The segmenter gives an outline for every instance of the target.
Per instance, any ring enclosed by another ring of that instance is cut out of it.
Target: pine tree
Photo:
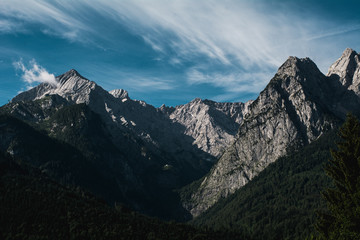
[[[320,239],[360,239],[360,123],[353,115],[348,114],[346,120],[339,133],[341,140],[337,145],[339,149],[331,151],[332,158],[329,164],[325,169],[326,174],[333,179],[334,187],[330,188],[323,192],[323,196],[328,204],[329,212],[324,214],[320,214],[320,218],[319,222],[316,226],[320,234]]]

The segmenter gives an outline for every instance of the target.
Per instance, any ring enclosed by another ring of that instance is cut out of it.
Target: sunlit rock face
[[[349,48],[347,48],[342,55],[336,62],[332,64],[328,71],[327,76],[337,77],[343,86],[344,85],[348,89],[354,91],[360,97],[360,55],[353,50]]]
[[[209,153],[213,156],[218,157],[224,152],[227,146],[232,143],[244,116],[248,112],[248,107],[252,101],[245,103],[220,103],[208,100],[204,100],[197,98],[187,104],[175,107],[172,111],[168,113],[169,118],[185,127],[184,133],[194,139],[193,144],[202,150]]]
[[[352,50],[346,49],[342,57],[332,65],[327,76],[323,75],[312,61],[308,58],[300,59],[292,56],[283,64],[270,82],[255,101],[250,104],[241,122],[234,142],[230,145],[210,172],[202,181],[199,187],[183,205],[196,217],[213,205],[221,198],[233,193],[240,188],[278,158],[287,154],[315,140],[325,132],[337,126],[345,116],[348,111],[359,112],[359,99],[354,86],[360,81],[358,71],[359,56]]]

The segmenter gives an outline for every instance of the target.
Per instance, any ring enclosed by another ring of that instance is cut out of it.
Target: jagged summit
[[[72,69],[68,71],[67,72],[56,77],[59,82],[61,82],[65,81],[70,78],[73,77],[77,77],[85,79],[87,79],[81,75],[77,70],[73,69]]]
[[[46,83],[42,83],[28,91],[22,93],[13,98],[11,102],[26,101],[30,101],[43,98],[46,95],[58,95],[68,100],[70,100],[76,103],[89,103],[90,99],[90,93],[95,91],[99,92],[103,92],[105,91],[94,82],[87,79],[79,74],[75,69],[72,69],[67,72],[55,78],[57,79],[58,85],[53,85]]]
[[[353,90],[359,97],[360,93],[359,85],[360,87],[360,55],[355,51],[353,49],[347,48],[343,53],[341,57],[331,65],[328,71],[327,75],[334,78],[338,78],[342,85],[346,87],[350,90]]]
[[[304,58],[299,58],[291,56],[280,66],[280,67],[277,72],[277,75],[284,76],[284,75],[291,76],[296,76],[300,74],[304,75],[305,74],[309,73],[320,72],[320,71],[314,62],[309,58],[308,57]]]
[[[194,99],[190,102],[193,103],[200,103],[204,101],[202,99],[197,97],[197,98]]]
[[[56,79],[60,84],[61,85],[65,84],[68,80],[73,79],[77,80],[82,79],[87,81],[91,81],[81,75],[79,72],[74,69],[71,69],[65,73],[56,77]]]
[[[78,71],[74,69],[70,69],[70,70],[63,74],[61,75],[74,75],[81,76]]]
[[[126,90],[122,89],[115,89],[108,92],[116,98],[122,99],[126,99],[129,98],[128,93]]]

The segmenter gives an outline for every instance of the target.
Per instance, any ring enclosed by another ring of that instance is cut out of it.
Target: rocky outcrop
[[[169,118],[185,127],[184,133],[194,139],[193,144],[202,150],[209,153],[215,157],[219,157],[224,152],[225,148],[232,143],[244,116],[248,112],[248,107],[251,102],[245,103],[220,103],[209,100],[202,100],[197,98],[187,104],[178,106],[169,113]]]
[[[115,97],[116,98],[124,99],[128,99],[129,98],[128,93],[126,90],[122,89],[116,89],[109,92],[109,93]]]
[[[292,56],[283,64],[265,89],[261,92],[259,96],[249,107],[248,111],[240,125],[236,139],[221,157],[219,161],[202,181],[199,187],[184,204],[193,216],[197,216],[213,205],[221,198],[227,196],[243,186],[271,163],[275,161],[278,157],[283,156],[315,140],[326,131],[337,126],[347,111],[355,110],[358,106],[352,105],[343,101],[339,102],[337,98],[354,98],[353,94],[341,86],[351,86],[355,82],[359,80],[355,70],[344,76],[344,65],[352,59],[356,60],[356,56],[347,49],[342,56],[348,56],[348,60],[343,57],[335,63],[329,71],[340,76],[336,79],[324,76],[309,58],[300,59]],[[348,79],[352,79],[352,84],[344,84]]]
[[[338,78],[342,85],[348,89],[353,91],[356,95],[360,96],[360,54],[357,54],[353,49],[347,48],[343,53],[341,57],[333,64],[331,66],[328,71],[327,76]]]

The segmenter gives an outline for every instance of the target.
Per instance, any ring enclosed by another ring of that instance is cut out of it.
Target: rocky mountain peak
[[[96,90],[98,92],[106,92],[102,88],[96,85],[96,83],[89,80],[82,76],[76,71],[76,70],[72,69],[67,72],[61,75],[56,77],[56,79],[59,84],[55,86],[47,83],[43,83],[29,90],[18,95],[12,99],[12,102],[25,101],[30,101],[42,98],[47,95],[52,95],[56,94],[64,98],[69,101],[77,103],[89,103],[90,99],[90,94]]]
[[[122,89],[116,89],[108,92],[116,98],[122,99],[129,98],[128,93],[126,90]]]
[[[213,205],[222,197],[226,197],[244,185],[279,157],[285,155],[291,150],[297,149],[315,140],[328,129],[332,128],[336,123],[335,117],[329,114],[328,99],[331,99],[334,90],[328,82],[326,77],[322,74],[313,61],[308,58],[289,57],[280,68],[268,85],[254,102],[250,103],[246,116],[240,123],[239,130],[234,142],[229,146],[212,169],[207,177],[203,179],[199,187],[184,204],[193,216],[197,216]]]
[[[360,93],[359,87],[360,85],[359,78],[360,80],[360,55],[355,51],[349,48],[346,48],[341,57],[331,65],[328,71],[327,75],[338,79],[342,84],[350,90],[353,90],[359,97]]]
[[[196,98],[194,99],[189,103],[198,103],[196,104],[201,103],[204,101],[200,98]]]
[[[164,104],[163,104],[157,109],[160,109],[158,110],[168,116],[175,110],[175,108],[171,106],[167,106]]]
[[[282,76],[287,76],[294,77],[300,74],[303,75],[309,73],[319,72],[319,71],[315,63],[309,58],[299,58],[291,56],[290,56],[277,71],[277,75]]]
[[[74,78],[79,78],[88,80],[86,78],[82,76],[79,72],[74,69],[72,69],[63,74],[57,77],[56,78],[60,84],[64,84],[67,80]]]

